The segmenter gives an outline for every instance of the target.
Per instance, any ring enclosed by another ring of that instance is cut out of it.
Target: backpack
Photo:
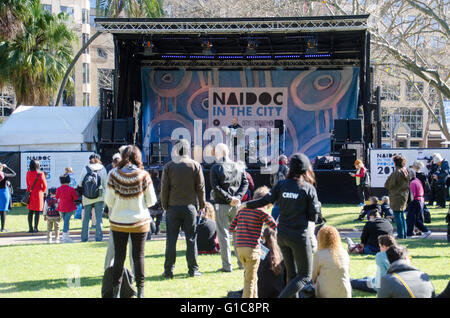
[[[50,217],[60,217],[60,215],[58,211],[57,210],[57,206],[58,200],[55,198],[48,198],[47,201],[47,216]]]
[[[122,281],[120,291],[120,298],[131,298],[136,295],[136,292],[133,285],[134,279],[134,275],[125,267],[123,268]],[[102,298],[113,298],[113,266],[106,268],[102,281],[102,285],[101,292]]]
[[[365,171],[363,179],[362,177],[361,184],[368,186],[370,186],[370,175],[366,168]]]
[[[87,173],[83,180],[82,185],[82,195],[89,199],[95,199],[99,197],[100,193],[99,189],[101,184],[101,180],[98,171],[91,170],[87,165],[86,167]]]

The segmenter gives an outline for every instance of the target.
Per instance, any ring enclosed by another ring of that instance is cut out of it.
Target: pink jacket
[[[410,182],[410,187],[411,191],[413,194],[414,200],[418,200],[419,201],[424,202],[424,190],[422,184],[419,179],[415,178]]]

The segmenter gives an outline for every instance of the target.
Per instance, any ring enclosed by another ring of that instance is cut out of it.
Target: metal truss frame
[[[172,68],[176,67],[185,68],[234,68],[281,68],[316,67],[324,67],[329,68],[333,67],[356,66],[360,65],[360,59],[323,59],[315,60],[259,60],[255,61],[239,60],[143,60],[141,64],[145,66],[160,68]]]
[[[276,33],[309,32],[348,31],[362,30],[366,30],[368,15],[359,15],[359,16],[288,18],[279,19],[275,18],[269,19],[265,18],[245,19],[144,19],[111,19],[99,18],[95,19],[98,31],[106,33],[153,34],[215,34],[256,33]]]

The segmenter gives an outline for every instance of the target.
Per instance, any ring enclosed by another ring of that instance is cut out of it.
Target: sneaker
[[[173,279],[173,273],[169,273],[165,272],[162,274],[162,277],[169,279]]]
[[[190,277],[198,277],[203,275],[202,273],[198,271],[193,271],[195,272],[190,272],[188,273]]]
[[[413,239],[416,237],[412,236],[407,236],[406,239]]]
[[[55,244],[60,244],[60,239],[56,239],[55,242]]]
[[[364,203],[358,203],[360,204],[357,206],[362,207],[364,206]]]
[[[49,244],[53,242],[51,241],[53,241],[51,237],[47,239],[47,243]]]
[[[345,239],[347,244],[348,244],[349,247],[354,244],[352,240],[350,239],[352,238],[346,237],[343,238]]]
[[[233,271],[231,269],[227,269],[221,268],[217,271],[223,272],[227,272],[228,273]]]
[[[421,237],[422,238],[426,238],[431,235],[431,231],[428,231],[424,233]]]

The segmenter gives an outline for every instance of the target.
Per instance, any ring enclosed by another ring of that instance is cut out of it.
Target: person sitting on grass
[[[379,207],[378,202],[378,197],[374,196],[371,196],[369,199],[369,204],[364,205],[362,209],[358,218],[353,221],[363,221],[364,218],[367,214],[367,218],[369,221],[369,211],[380,208]]]
[[[381,216],[386,219],[390,220],[392,222],[394,219],[394,217],[392,209],[390,207],[390,201],[389,196],[384,196],[382,197],[381,212]]]
[[[220,251],[219,243],[217,238],[215,218],[215,211],[213,205],[209,202],[205,202],[205,215],[201,219],[197,226],[197,242],[198,254],[214,254]]]
[[[386,250],[386,254],[390,264],[390,266],[386,274],[381,278],[380,287],[377,296],[379,298],[435,298],[435,289],[428,275],[414,267],[411,264],[408,256],[406,247],[403,246],[393,245]]]
[[[380,283],[381,277],[385,275],[390,265],[386,255],[386,250],[391,246],[396,244],[395,238],[391,235],[382,235],[378,237],[378,243],[381,251],[376,254],[375,258],[377,269],[375,277],[365,277],[361,279],[351,279],[351,285],[353,289],[359,290],[371,293],[376,293],[380,287]]]
[[[360,244],[354,244],[350,238],[346,237],[347,244],[349,253],[356,254],[370,254],[374,255],[380,251],[378,244],[378,237],[381,235],[393,235],[393,227],[389,221],[385,219],[381,218],[380,211],[377,209],[369,211],[369,221],[365,225],[362,231]]]
[[[257,282],[258,278],[257,273],[260,261],[260,243],[262,228],[264,223],[273,229],[276,229],[276,221],[267,212],[268,205],[257,209],[252,209],[244,208],[240,210],[233,220],[229,228],[229,232],[236,232],[236,248],[238,256],[244,268],[244,288],[242,298],[258,298],[258,287]],[[254,194],[254,200],[261,199],[271,191],[268,187],[264,186],[257,189]]]
[[[70,236],[69,232],[70,222],[70,218],[77,208],[75,202],[79,198],[75,189],[69,186],[71,180],[69,175],[64,175],[60,177],[61,186],[56,190],[56,194],[55,196],[58,201],[58,206],[57,211],[61,213],[64,224],[63,227],[63,236],[61,242],[66,243],[72,243],[73,241]]]
[[[312,280],[315,287],[315,296],[319,298],[352,298],[352,290],[350,282],[349,268],[350,264],[350,259],[348,254],[342,246],[341,239],[339,233],[335,227],[325,225],[318,231],[318,251],[314,254],[313,261],[313,269]]]

